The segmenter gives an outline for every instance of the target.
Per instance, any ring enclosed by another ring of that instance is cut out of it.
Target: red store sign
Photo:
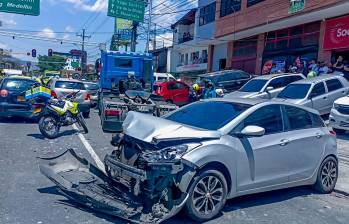
[[[323,47],[326,50],[336,49],[343,48],[349,48],[349,16],[346,16],[338,18],[329,20],[326,21],[326,28]]]

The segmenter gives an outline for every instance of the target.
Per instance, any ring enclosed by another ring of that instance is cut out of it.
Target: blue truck
[[[102,51],[98,66],[96,65],[100,73],[100,89],[98,93],[98,102],[97,102],[102,128],[104,132],[122,132],[122,124],[127,115],[128,111],[134,111],[151,114],[155,116],[161,116],[168,112],[177,109],[177,106],[164,102],[161,97],[158,97],[152,94],[152,90],[154,78],[153,71],[153,62],[152,55],[147,53],[126,52],[106,51]],[[135,79],[142,84],[142,89],[124,91],[124,83],[130,74],[134,75]]]

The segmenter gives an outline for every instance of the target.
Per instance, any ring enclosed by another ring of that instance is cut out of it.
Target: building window
[[[241,0],[222,0],[221,3],[220,16],[223,17],[230,14],[234,13],[241,10]]]
[[[201,59],[202,57],[202,63],[207,63],[208,58],[208,54],[207,50],[202,50],[202,54]]]
[[[215,20],[215,16],[216,2],[214,2],[210,4],[201,8],[200,10],[199,25],[200,26],[205,25],[214,21]]]
[[[270,51],[286,49],[291,49],[300,48],[308,46],[317,46],[319,43],[319,39],[320,23],[310,23],[312,24],[307,24],[276,31],[271,32],[267,33],[266,38],[265,51]]]
[[[256,56],[257,42],[258,41],[246,39],[245,40],[235,41],[234,43],[233,52],[233,56],[236,57],[251,57]]]
[[[249,7],[259,3],[265,0],[247,0],[247,7]]]

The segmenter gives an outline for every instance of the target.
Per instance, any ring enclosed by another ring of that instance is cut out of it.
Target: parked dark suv
[[[213,83],[217,89],[222,89],[224,93],[227,93],[238,89],[253,77],[252,75],[240,70],[224,70],[226,71],[221,71],[209,73],[201,75],[199,75],[199,82],[203,84],[203,80],[208,79],[213,82]]]

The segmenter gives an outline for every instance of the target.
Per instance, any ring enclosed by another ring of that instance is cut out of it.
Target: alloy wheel
[[[218,208],[219,208],[222,202],[223,198],[223,185],[220,179],[215,176],[210,175],[205,177],[198,182],[195,187],[194,190],[192,197],[194,207],[197,212],[201,213],[206,215],[212,213]]]
[[[324,189],[328,190],[333,189],[334,186],[336,182],[337,176],[337,167],[335,163],[331,160],[329,160],[323,165],[321,173],[321,182],[323,186]]]

